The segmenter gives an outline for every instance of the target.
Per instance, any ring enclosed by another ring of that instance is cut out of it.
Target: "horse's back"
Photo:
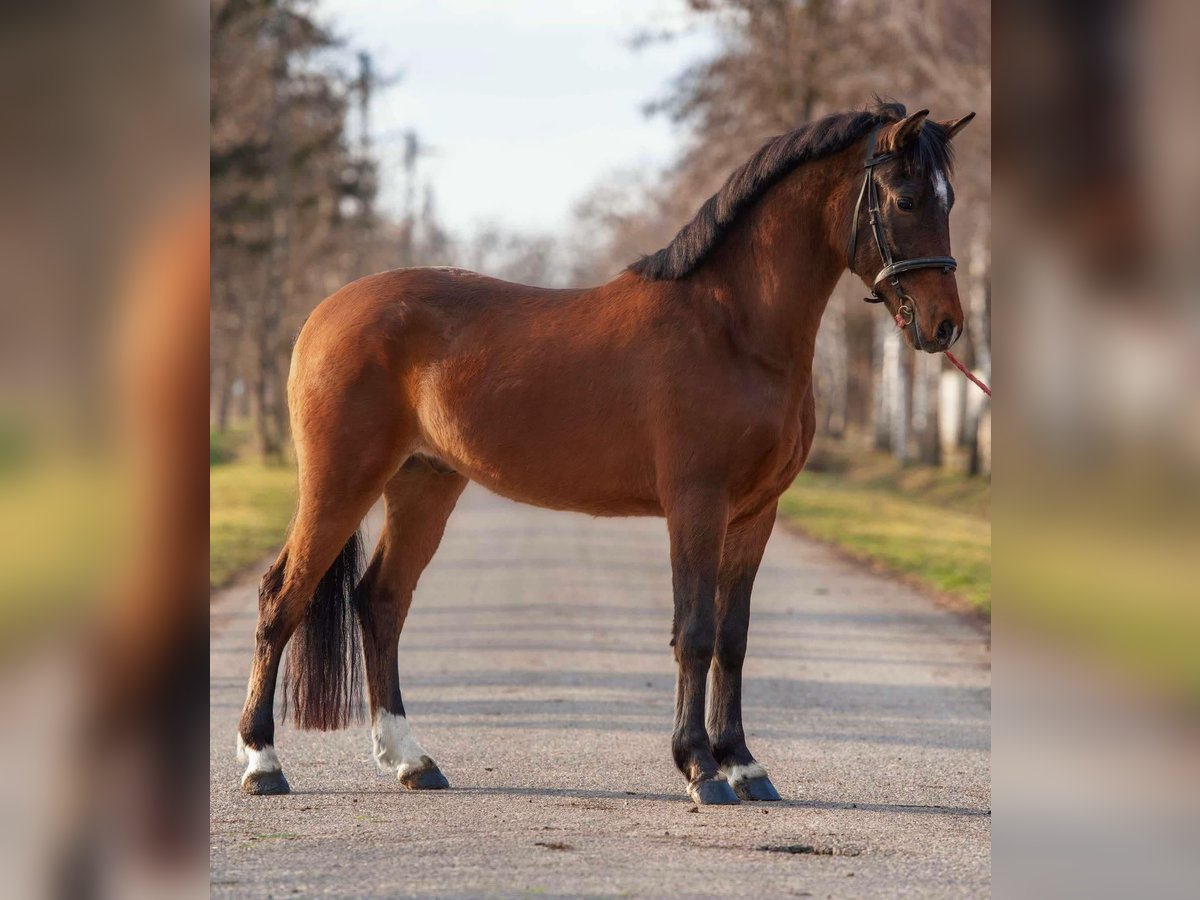
[[[302,327],[293,352],[293,377],[315,369],[327,378],[330,369],[353,369],[356,363],[363,365],[380,364],[405,367],[444,352],[471,320],[489,315],[497,306],[509,303],[519,296],[532,297],[552,292],[506,282],[463,269],[430,267],[391,270],[361,278],[342,287],[319,304]]]
[[[432,456],[499,493],[537,504],[605,513],[657,512],[646,392],[655,358],[646,341],[647,330],[630,324],[638,314],[628,304],[584,290],[551,290],[512,283],[460,269],[418,268],[379,273],[350,283],[320,304],[304,327],[295,347],[289,391],[299,444],[306,432],[370,420],[401,445],[400,452]]]

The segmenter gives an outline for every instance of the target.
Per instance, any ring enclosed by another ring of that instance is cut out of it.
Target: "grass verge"
[[[227,584],[231,578],[282,542],[296,503],[296,474],[292,466],[270,466],[255,462],[242,461],[210,467],[210,587],[217,588]]]
[[[866,454],[861,463],[847,462],[838,473],[804,471],[781,499],[780,512],[787,521],[806,534],[836,546],[855,557],[875,564],[966,605],[969,609],[991,617],[991,559],[990,486],[986,480],[928,469],[903,467],[880,455]]]

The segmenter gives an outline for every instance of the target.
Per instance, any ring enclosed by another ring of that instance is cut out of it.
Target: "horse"
[[[846,268],[859,275],[895,318],[911,348],[932,353],[948,349],[963,331],[963,317],[950,250],[952,139],[974,115],[938,122],[895,103],[823,117],[770,140],[737,170],[665,247],[636,261],[605,285],[580,289],[541,289],[447,268],[396,269],[355,280],[322,301],[301,328],[292,357],[287,391],[298,470],[298,503],[285,544],[261,582],[252,669],[237,739],[246,794],[279,794],[290,790],[274,748],[274,697],[278,668],[290,638],[282,704],[300,728],[335,730],[360,715],[364,662],[375,761],[409,790],[445,789],[449,782],[412,733],[399,686],[398,643],[419,577],[434,555],[457,500],[470,480],[516,502],[601,516],[665,516],[669,537],[674,609],[671,643],[678,672],[671,753],[695,804],[724,804],[781,798],[764,767],[748,748],[742,721],[741,686],[754,579],[783,494],[806,461],[816,428],[812,368],[818,325],[835,284]],[[387,515],[378,544],[361,577],[360,522],[382,495]]]

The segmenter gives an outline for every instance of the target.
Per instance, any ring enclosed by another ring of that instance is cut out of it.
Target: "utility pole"
[[[357,277],[375,268],[373,232],[376,183],[372,152],[370,124],[370,103],[375,81],[371,56],[368,52],[362,51],[358,53],[359,76],[356,83],[359,111],[358,158],[357,162],[358,178],[358,226],[359,236],[357,240],[353,275]]]
[[[369,123],[370,97],[374,81],[372,63],[370,54],[362,50],[358,55],[360,73],[358,81],[360,133],[359,138],[359,148],[360,156],[365,159],[370,157],[370,130]]]
[[[289,122],[290,105],[288,91],[290,45],[287,32],[287,20],[284,9],[280,6],[271,21],[272,51],[274,55],[271,70],[271,105],[269,123],[270,151],[269,155],[272,190],[270,233],[265,271],[266,275],[258,324],[257,351],[254,391],[257,409],[257,448],[264,457],[275,456],[281,452],[286,431],[286,411],[279,357],[280,327],[287,294],[287,283],[290,255],[290,219],[292,194]]]
[[[405,181],[404,190],[404,210],[403,214],[401,248],[403,266],[411,266],[415,264],[415,257],[417,213],[416,209],[417,161],[423,151],[415,130],[409,129],[404,136],[404,144],[403,165]]]

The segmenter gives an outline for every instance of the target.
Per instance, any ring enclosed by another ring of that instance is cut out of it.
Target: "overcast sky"
[[[323,0],[319,12],[350,44],[348,51],[369,50],[381,75],[403,73],[400,82],[378,94],[371,110],[383,172],[381,203],[386,208],[399,209],[401,186],[399,174],[403,131],[414,127],[433,154],[421,162],[423,173],[433,179],[440,219],[453,231],[464,234],[486,220],[529,231],[557,231],[566,227],[576,200],[612,170],[635,167],[656,170],[673,160],[679,133],[664,117],[645,118],[640,107],[663,94],[674,76],[714,48],[712,33],[694,26],[686,38],[634,51],[628,41],[638,31],[686,23],[681,0],[442,0],[438,1]]]

